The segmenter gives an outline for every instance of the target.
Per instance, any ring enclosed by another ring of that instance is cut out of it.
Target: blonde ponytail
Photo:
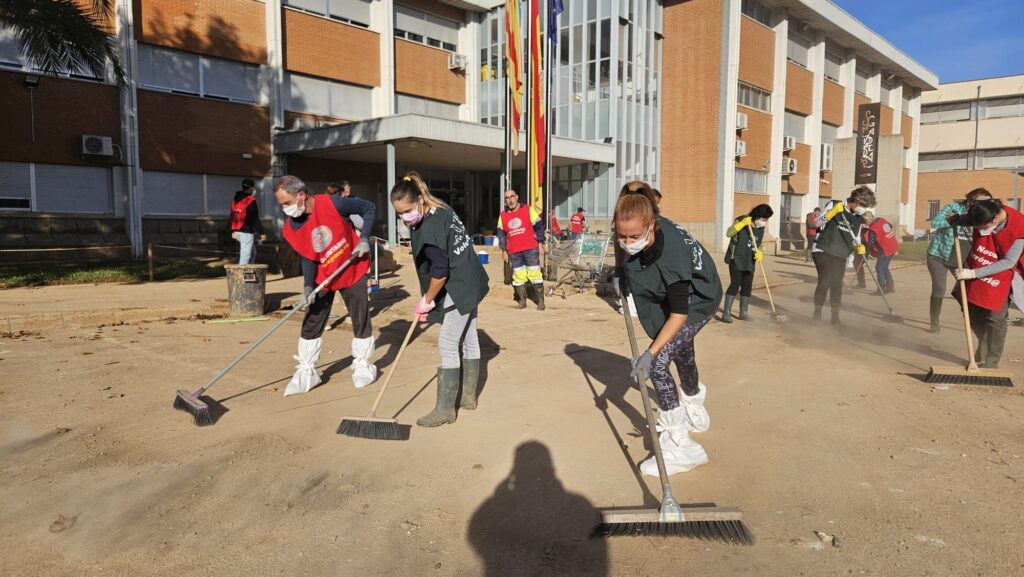
[[[428,186],[419,174],[414,171],[410,171],[400,180],[395,184],[390,193],[390,199],[392,202],[403,200],[410,202],[415,202],[421,199],[427,209],[448,209],[448,205],[433,195],[431,193]]]

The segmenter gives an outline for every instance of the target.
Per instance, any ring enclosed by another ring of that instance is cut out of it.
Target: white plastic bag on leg
[[[296,370],[291,380],[284,391],[284,396],[295,394],[306,393],[321,383],[321,379],[316,370],[316,366],[322,347],[322,338],[308,340],[300,338],[298,344],[298,352],[293,358],[297,361]]]

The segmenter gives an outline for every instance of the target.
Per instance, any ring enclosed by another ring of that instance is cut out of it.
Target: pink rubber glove
[[[435,304],[432,300],[429,304],[423,296],[418,302],[414,309],[414,314],[417,315],[420,322],[425,322],[427,319],[428,313],[435,308]]]

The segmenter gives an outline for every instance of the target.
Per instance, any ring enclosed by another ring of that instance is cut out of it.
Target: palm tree
[[[52,77],[62,71],[88,71],[97,77],[105,78],[108,60],[113,66],[113,71],[118,84],[123,84],[126,78],[120,64],[117,39],[107,22],[112,14],[112,0],[0,0],[0,25],[10,28],[21,43],[32,66]]]

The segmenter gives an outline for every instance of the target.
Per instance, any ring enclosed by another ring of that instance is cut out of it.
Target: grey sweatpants
[[[441,358],[441,368],[460,368],[462,359],[481,359],[481,354],[477,330],[477,309],[475,308],[467,314],[460,314],[449,294],[446,296],[443,304],[444,316],[439,337],[439,346]],[[460,341],[462,346],[460,355]]]
[[[943,298],[947,295],[946,291],[948,278],[954,269],[948,265],[946,261],[932,255],[928,255],[926,261],[928,271],[931,278],[931,298]]]

